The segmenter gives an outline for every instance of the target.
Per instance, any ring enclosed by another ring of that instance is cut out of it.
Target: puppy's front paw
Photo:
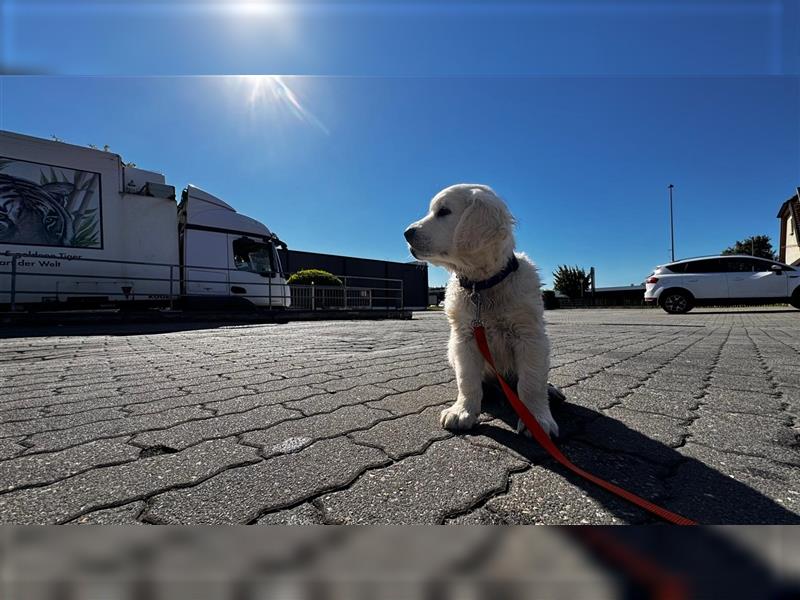
[[[543,415],[534,415],[537,421],[545,432],[552,438],[557,438],[559,434],[559,429],[557,424],[550,413]],[[516,429],[517,433],[521,433],[530,438],[534,437],[526,427],[521,419],[518,419],[517,427]]]
[[[443,410],[441,413],[440,421],[443,428],[450,430],[466,430],[472,428],[476,422],[479,415],[468,411],[461,406],[457,405],[453,405]]]

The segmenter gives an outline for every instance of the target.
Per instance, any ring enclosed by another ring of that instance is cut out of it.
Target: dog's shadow
[[[800,516],[748,485],[659,441],[654,440],[599,411],[570,403],[568,387],[565,402],[551,396],[551,410],[561,430],[557,444],[567,457],[579,467],[702,524],[800,524]],[[492,420],[479,423],[468,435],[485,437],[512,450],[532,463],[558,473],[598,502],[617,518],[628,523],[659,522],[657,518],[574,474],[551,458],[536,442],[515,432],[518,419],[499,388],[487,384],[484,388],[483,412]],[[522,505],[518,515],[507,515],[511,522],[526,522]],[[731,454],[731,463],[739,458]]]

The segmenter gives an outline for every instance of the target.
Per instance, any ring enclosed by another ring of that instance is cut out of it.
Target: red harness
[[[496,369],[487,341],[484,326],[477,319],[473,326],[473,333],[479,349],[481,353],[494,372],[507,398],[517,414],[534,438],[555,460],[576,474],[592,482],[610,492],[658,516],[668,522],[678,525],[698,525],[694,521],[672,512],[638,496],[618,486],[604,480],[574,465],[555,445],[514,391],[507,383]]]

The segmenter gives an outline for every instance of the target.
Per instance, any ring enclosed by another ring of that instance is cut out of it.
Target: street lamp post
[[[670,221],[671,243],[671,261],[674,262],[675,261],[674,240],[673,211],[673,192],[674,184],[669,184],[668,188],[669,192],[670,212]]]

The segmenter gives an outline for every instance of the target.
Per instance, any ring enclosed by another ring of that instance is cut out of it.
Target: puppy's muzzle
[[[410,227],[405,230],[404,235],[404,236],[408,243],[412,243],[412,242],[415,237],[417,233],[417,228],[415,227]]]

